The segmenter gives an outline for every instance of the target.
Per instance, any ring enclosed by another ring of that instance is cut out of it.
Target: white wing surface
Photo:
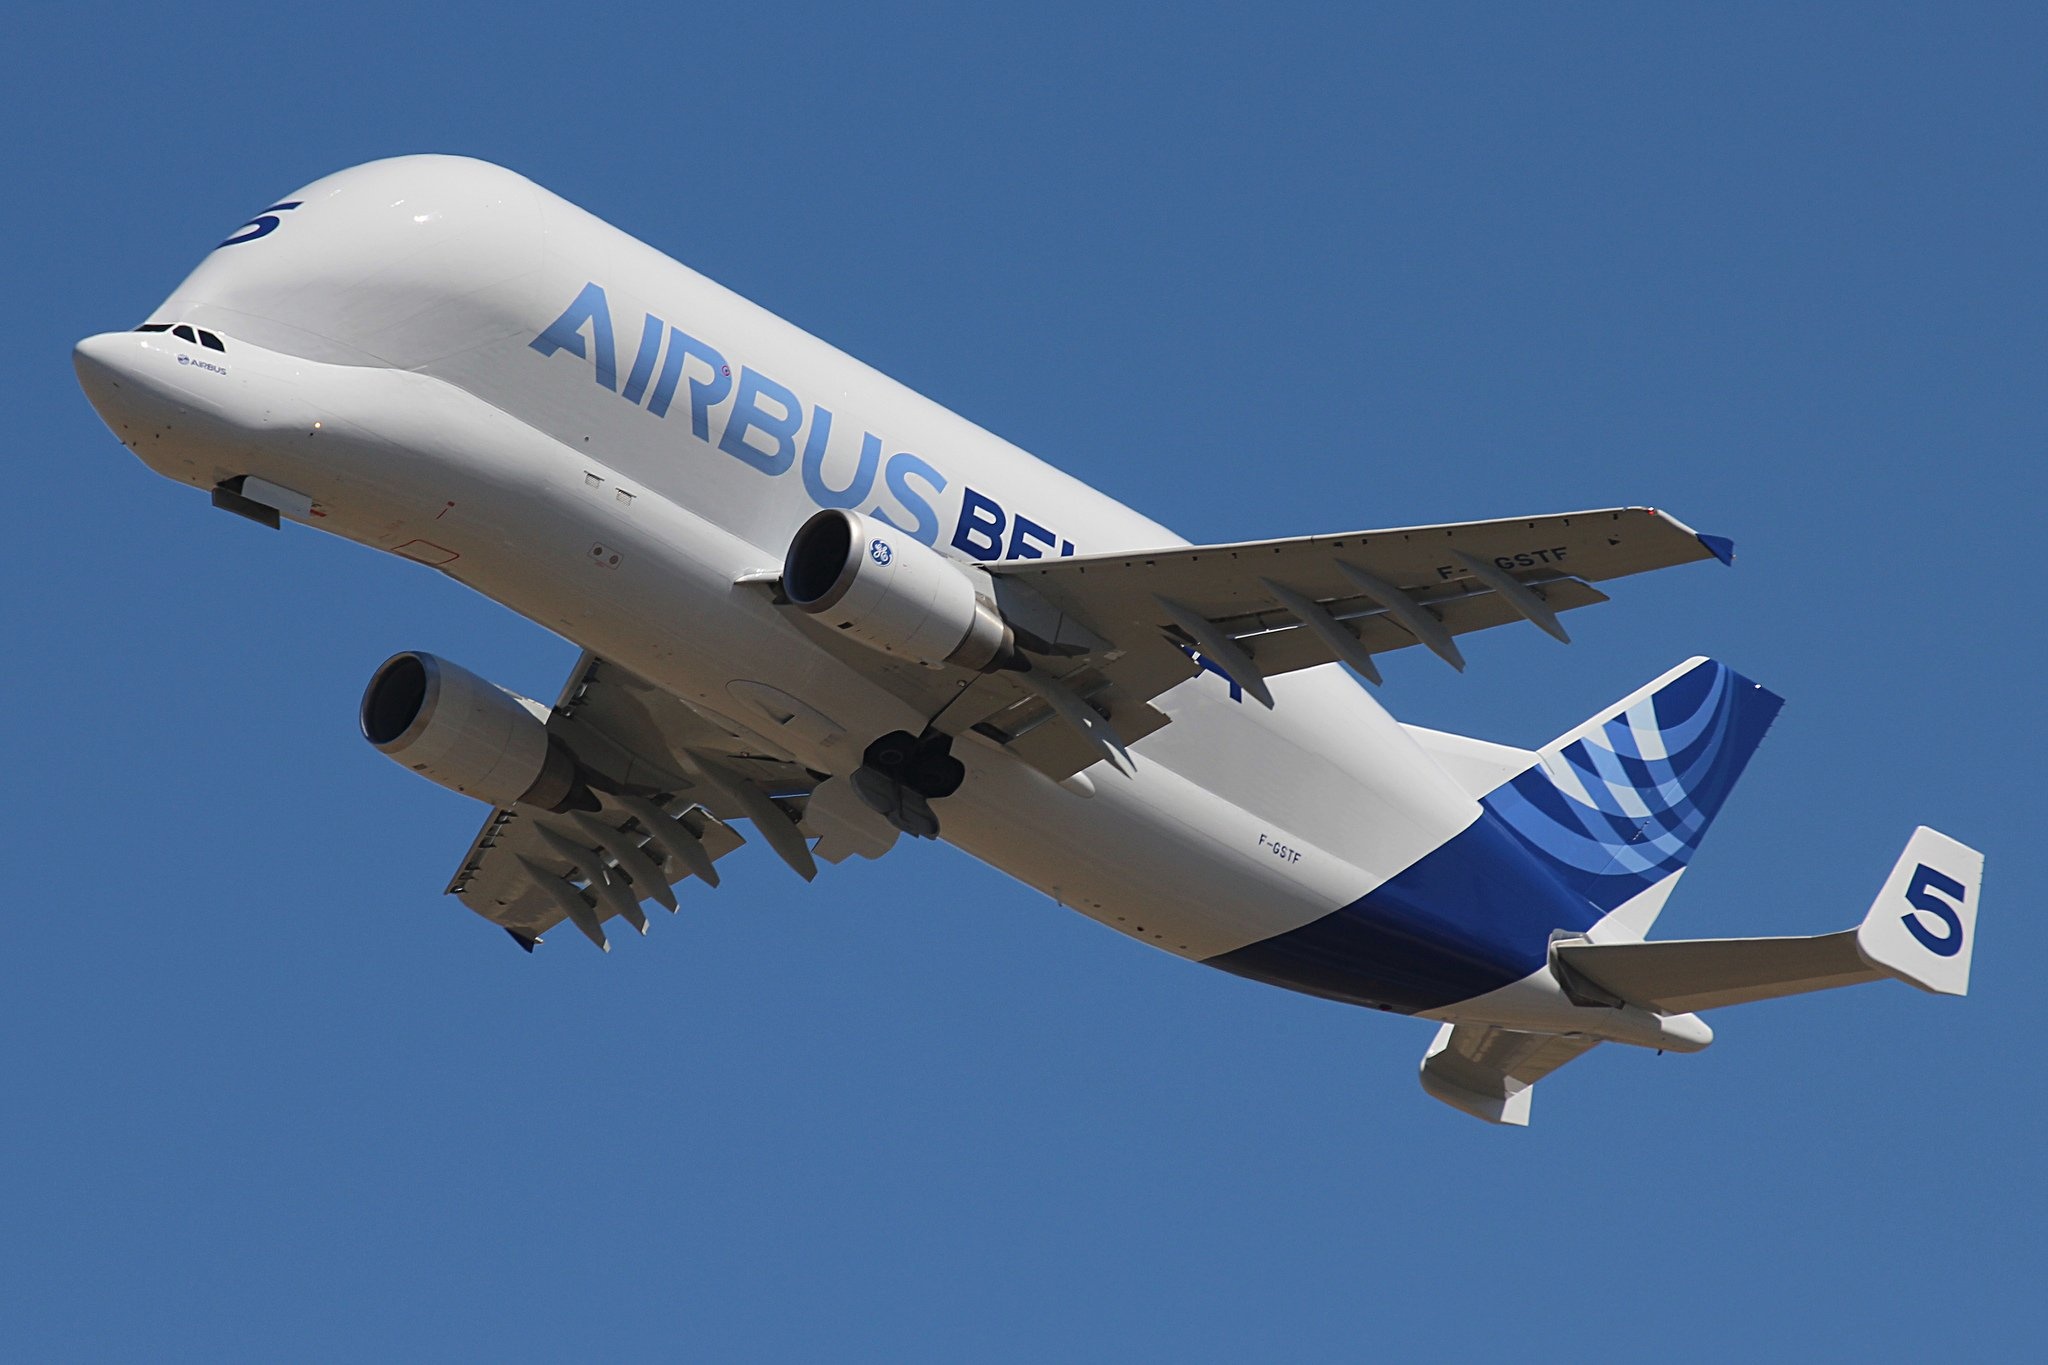
[[[937,721],[954,734],[974,730],[1058,778],[1092,764],[1168,722],[1149,701],[1210,666],[1256,700],[1271,706],[1267,677],[1341,660],[1377,683],[1374,656],[1420,644],[1462,670],[1456,635],[1526,620],[1564,641],[1559,613],[1608,599],[1593,583],[1688,562],[1733,558],[1729,542],[1700,535],[1665,513],[1645,508],[1615,508],[1558,515],[992,564],[999,602],[1035,659],[1033,674],[991,673],[963,691]],[[1090,735],[1067,701],[1077,698],[1114,733]]]
[[[555,814],[520,808],[495,808],[485,822],[446,890],[481,916],[503,927],[528,950],[564,919],[604,947],[604,921],[620,916],[645,933],[644,900],[675,908],[673,886],[692,876],[716,886],[715,862],[745,841],[731,822],[747,819],[776,853],[807,879],[816,872],[799,819],[819,778],[751,733],[730,729],[606,660],[585,653],[550,714],[548,732],[570,749],[599,808]]]

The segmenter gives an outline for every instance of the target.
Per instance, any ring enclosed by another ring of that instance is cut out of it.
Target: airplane
[[[1438,1023],[1419,1072],[1427,1094],[1486,1122],[1526,1126],[1536,1081],[1603,1042],[1689,1053],[1713,1040],[1701,1010],[1886,978],[1951,996],[1967,992],[1983,855],[1919,827],[1857,927],[1815,937],[1651,941],[1649,930],[1782,703],[1723,662],[1690,658],[1534,751],[1398,723],[1374,698],[1380,655],[1418,646],[1462,671],[1459,635],[1524,622],[1568,643],[1562,613],[1607,600],[1600,583],[1688,562],[1733,562],[1732,543],[1642,506],[1197,546],[516,174],[476,159],[422,154],[344,169],[269,205],[225,238],[142,326],[80,340],[73,359],[85,394],[111,431],[152,471],[207,492],[213,506],[274,529],[288,519],[430,567],[574,642],[584,651],[553,705],[515,694],[431,653],[401,651],[375,670],[361,701],[362,735],[403,767],[491,808],[445,890],[530,952],[564,923],[607,952],[614,920],[646,933],[648,901],[674,912],[687,879],[714,888],[744,825],[799,876],[915,838],[941,838],[1106,926],[1176,956],[1302,993]]]

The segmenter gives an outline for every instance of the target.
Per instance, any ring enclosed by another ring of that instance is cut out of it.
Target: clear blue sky
[[[8,19],[5,400],[9,450],[4,930],[0,943],[0,1354],[13,1359],[1311,1360],[2009,1356],[2036,1346],[2042,1251],[2043,842],[2044,152],[2047,29],[2034,6],[1409,6],[1376,17],[1269,2],[1233,14],[1065,7],[37,5]],[[1934,823],[1989,853],[1975,996],[1957,1003],[1886,985],[1727,1012],[1701,1056],[1605,1048],[1544,1084],[1528,1132],[1491,1130],[1425,1098],[1414,1075],[1432,1026],[1293,996],[1174,960],[1111,934],[949,849],[925,846],[802,884],[762,852],[606,959],[569,936],[530,958],[439,892],[480,812],[375,755],[354,732],[357,693],[387,653],[426,647],[545,697],[574,658],[570,645],[427,572],[300,529],[265,533],[142,469],[100,427],[70,375],[72,340],[138,322],[224,232],[285,191],[349,163],[420,150],[499,160],[1196,539],[1221,540],[1644,502],[1738,541],[1740,559],[1628,582],[1560,648],[1531,629],[1473,639],[1463,678],[1425,657],[1390,660],[1384,700],[1402,719],[1535,745],[1692,652],[1715,653],[1790,702],[1662,922],[1667,936],[1828,931],[1855,922],[1913,824]]]

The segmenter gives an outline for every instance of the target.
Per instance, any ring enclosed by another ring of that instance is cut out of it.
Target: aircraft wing
[[[956,733],[972,728],[1058,778],[1087,766],[1167,722],[1149,700],[1207,667],[1259,702],[1272,705],[1267,677],[1339,660],[1378,683],[1375,655],[1421,644],[1462,670],[1455,636],[1524,619],[1567,641],[1558,613],[1608,599],[1594,583],[1701,559],[1732,560],[1732,546],[1650,508],[1614,508],[1557,515],[990,564],[1005,615],[1020,624],[1035,655],[1033,672],[992,674],[963,692],[939,723]],[[1092,737],[1068,701],[1076,696],[1103,723]]]
[[[570,749],[600,808],[556,814],[520,808],[493,809],[446,889],[476,913],[503,927],[529,951],[544,933],[566,920],[604,947],[603,921],[617,916],[645,933],[644,899],[675,908],[672,887],[692,876],[716,886],[716,861],[745,841],[732,822],[742,818],[806,880],[815,874],[813,855],[799,821],[820,779],[758,736],[691,707],[616,665],[586,652],[547,719],[549,733]]]

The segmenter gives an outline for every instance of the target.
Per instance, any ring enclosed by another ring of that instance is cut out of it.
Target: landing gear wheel
[[[940,799],[954,794],[965,780],[965,766],[948,753],[939,751],[926,751],[919,753],[909,769],[906,783],[929,798]]]
[[[889,821],[895,828],[914,837],[932,839],[938,836],[939,823],[926,798],[915,790],[871,767],[864,766],[850,775],[854,790],[864,804]]]
[[[863,754],[863,766],[852,775],[853,786],[862,801],[901,830],[917,837],[935,838],[939,823],[928,802],[954,795],[965,780],[965,765],[951,755],[952,737],[930,729],[918,737],[903,731],[889,732],[869,744]]]
[[[864,765],[894,776],[901,774],[917,757],[920,740],[906,731],[899,730],[885,734],[868,745],[863,755]]]

